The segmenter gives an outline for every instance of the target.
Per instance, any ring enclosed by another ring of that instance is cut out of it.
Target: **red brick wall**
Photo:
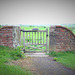
[[[64,27],[60,26],[53,26],[55,27],[50,27],[50,33],[49,31],[50,35],[49,34],[50,38],[49,36],[50,41],[49,39],[49,45],[50,51],[57,51],[55,52],[64,51],[68,51],[75,50],[75,35],[72,33],[73,32],[68,29]]]
[[[5,26],[1,28],[0,29],[0,45],[9,46],[9,47],[13,47],[13,42],[12,31],[13,27],[11,26]]]
[[[75,50],[75,35],[68,29],[64,27],[60,26],[56,26],[56,35],[57,33],[56,38],[56,51],[64,51],[71,50]]]

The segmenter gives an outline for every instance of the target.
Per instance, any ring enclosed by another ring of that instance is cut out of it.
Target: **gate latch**
[[[34,28],[31,30],[35,31],[38,31],[38,28]]]
[[[45,35],[48,36],[48,35],[49,34]]]

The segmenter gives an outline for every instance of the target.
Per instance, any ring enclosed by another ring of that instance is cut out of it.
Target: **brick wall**
[[[49,39],[50,37],[49,45],[50,51],[57,51],[57,52],[61,51],[65,51],[70,50],[68,51],[73,50],[75,50],[75,35],[68,29],[64,27],[60,26],[53,26],[55,27],[50,27],[50,33],[49,31],[50,35]]]
[[[55,27],[50,27],[49,34],[49,47],[50,51],[55,51],[59,52],[60,51],[75,50],[75,35],[68,29],[64,27],[60,26],[53,26]],[[20,28],[16,26],[5,26],[1,28],[0,29],[0,45],[2,45],[17,48],[15,47],[20,46],[20,38],[21,34],[20,33],[20,29],[19,31]]]
[[[20,46],[20,39],[19,41],[20,37],[17,37],[21,35],[20,34],[19,27],[11,26],[5,26],[1,28],[0,29],[0,45],[12,47],[13,49],[13,47],[16,48],[19,44]]]

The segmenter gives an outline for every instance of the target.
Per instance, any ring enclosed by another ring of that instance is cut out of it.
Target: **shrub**
[[[58,59],[55,57],[54,60],[55,61]]]
[[[20,58],[24,58],[24,53],[21,52],[22,47],[17,47],[17,49],[15,49],[3,46],[0,46],[0,61],[1,59],[3,63],[3,58],[5,61],[6,58],[13,59],[15,60]]]
[[[44,28],[46,28],[45,25]]]
[[[12,57],[12,59],[17,60],[15,59],[24,58],[24,53],[21,52],[22,47],[20,46],[19,48],[18,46],[16,50],[15,48],[13,52],[13,50],[10,52]]]

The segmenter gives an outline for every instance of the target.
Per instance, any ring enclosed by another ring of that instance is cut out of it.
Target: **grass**
[[[15,65],[17,66],[13,65],[8,64],[10,65],[5,64],[8,63],[12,60],[16,60],[22,58],[24,58],[23,54],[20,49],[20,48],[15,49],[3,46],[0,46],[0,75],[32,75],[29,71],[23,68],[20,68],[22,67]]]
[[[16,60],[20,58],[23,58],[23,54],[22,54],[20,49],[19,48],[15,49],[3,46],[0,46],[0,61],[3,62],[8,61],[8,59],[12,60],[10,59]],[[5,60],[4,61],[4,59],[5,59]]]
[[[69,29],[75,34],[75,26],[73,27],[66,27]]]
[[[57,61],[63,64],[63,65],[72,69],[75,70],[75,52],[73,51],[69,51],[59,52],[57,53],[53,51],[51,52],[47,55],[52,56],[57,58],[56,62]]]
[[[74,35],[75,34],[75,30],[73,30]]]
[[[12,65],[0,64],[0,75],[32,75],[29,71],[21,68],[22,67]]]

